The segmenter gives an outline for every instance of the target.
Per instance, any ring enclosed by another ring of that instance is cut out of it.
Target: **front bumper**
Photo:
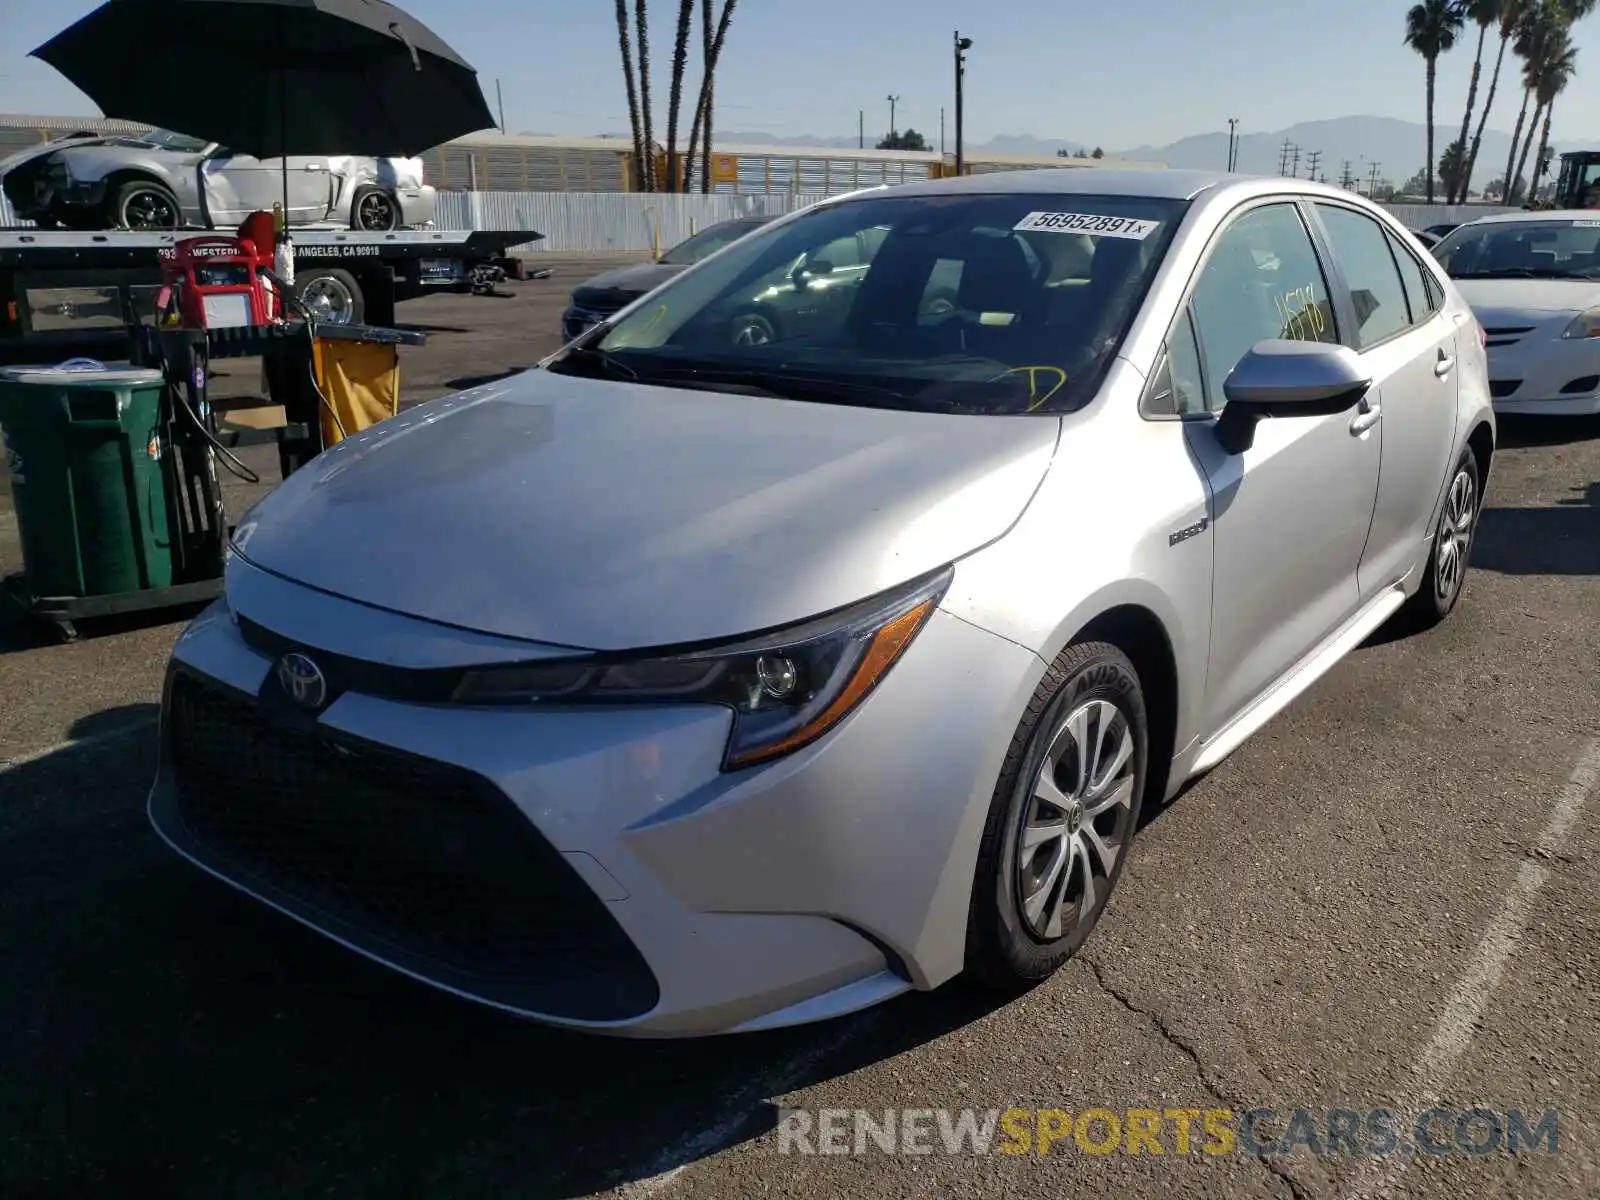
[[[153,825],[176,850],[224,880],[367,956],[438,987],[548,1023],[635,1036],[680,1036],[765,1028],[840,1015],[909,989],[935,986],[962,969],[972,874],[989,798],[1015,719],[1044,669],[1035,655],[940,612],[865,704],[818,744],[767,766],[727,775],[719,770],[730,718],[722,709],[686,706],[597,710],[492,710],[396,701],[351,690],[299,726],[262,716],[274,659],[252,647],[221,603],[199,618],[176,644],[163,724],[161,768],[149,802]],[[416,667],[465,664],[506,654],[478,638],[313,594],[234,561],[229,593],[239,612],[301,647],[315,634],[365,661]],[[227,788],[231,758],[238,772],[271,785]],[[198,724],[185,705],[207,695],[211,725]]]
[[[1560,334],[1572,318],[1566,313],[1535,325],[1489,330],[1488,364],[1493,408],[1500,414],[1559,415],[1577,416],[1600,413],[1600,339],[1561,339]]]

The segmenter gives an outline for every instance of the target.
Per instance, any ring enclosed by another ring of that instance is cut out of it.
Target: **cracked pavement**
[[[1462,610],[1427,636],[1375,639],[1142,830],[1107,916],[1082,953],[1053,979],[1007,1004],[957,985],[813,1028],[688,1043],[626,1043],[555,1033],[459,1002],[377,968],[225,890],[173,858],[146,828],[141,802],[154,763],[150,727],[165,654],[179,625],[142,623],[68,646],[0,643],[0,1195],[619,1197],[713,1200],[753,1198],[1051,1196],[1344,1198],[1361,1164],[1348,1158],[1188,1153],[1087,1155],[1066,1139],[1048,1155],[802,1155],[778,1153],[779,1108],[1273,1109],[1401,1106],[1416,1089],[1420,1061],[1491,942],[1524,863],[1538,863],[1541,883],[1437,1090],[1442,1106],[1560,1111],[1557,1154],[1412,1156],[1379,1164],[1392,1197],[1592,1199],[1600,1186],[1600,799],[1590,796],[1557,844],[1543,841],[1552,812],[1600,721],[1600,421],[1507,427]],[[596,264],[559,261],[556,279],[516,285],[513,299],[435,298],[402,306],[402,319],[432,327],[428,348],[405,352],[404,381],[411,400],[523,365],[549,350],[565,291]],[[0,487],[0,570],[16,565],[15,525]]]

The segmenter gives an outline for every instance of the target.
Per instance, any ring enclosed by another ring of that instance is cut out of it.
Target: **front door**
[[[1211,645],[1204,711],[1207,736],[1225,726],[1356,612],[1361,602],[1358,572],[1379,488],[1380,426],[1363,410],[1329,416],[1271,419],[1258,423],[1253,447],[1237,457],[1222,450],[1209,423],[1188,424],[1191,448],[1210,480],[1215,561]],[[1297,204],[1285,199],[1254,206],[1234,217],[1215,238],[1189,304],[1202,364],[1206,408],[1217,414],[1226,405],[1224,381],[1235,364],[1259,341],[1282,338],[1337,343],[1339,337],[1325,273]]]
[[[215,224],[221,227],[236,225],[253,211],[269,211],[284,198],[285,180],[283,171],[285,160],[280,158],[261,159],[223,149],[207,161],[202,169],[207,191],[207,201]],[[331,203],[332,181],[326,158],[310,156],[290,156],[287,161],[288,216],[291,224],[300,225],[322,220],[326,216]]]

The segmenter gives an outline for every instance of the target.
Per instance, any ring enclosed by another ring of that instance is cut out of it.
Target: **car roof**
[[[896,196],[938,195],[956,193],[981,194],[1038,194],[1122,196],[1191,201],[1206,193],[1228,191],[1240,196],[1288,192],[1349,200],[1353,193],[1309,180],[1211,171],[1145,168],[1073,168],[1069,167],[987,172],[954,178],[898,185],[886,190]],[[854,196],[883,194],[884,190],[874,188]]]

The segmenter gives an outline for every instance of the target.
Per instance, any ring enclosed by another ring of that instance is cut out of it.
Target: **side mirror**
[[[1373,380],[1364,370],[1359,356],[1348,347],[1323,343],[1269,339],[1256,344],[1235,366],[1223,384],[1227,402],[1215,428],[1218,441],[1229,454],[1242,454],[1253,445],[1255,426],[1261,419],[1327,416],[1352,409],[1370,390]]]

